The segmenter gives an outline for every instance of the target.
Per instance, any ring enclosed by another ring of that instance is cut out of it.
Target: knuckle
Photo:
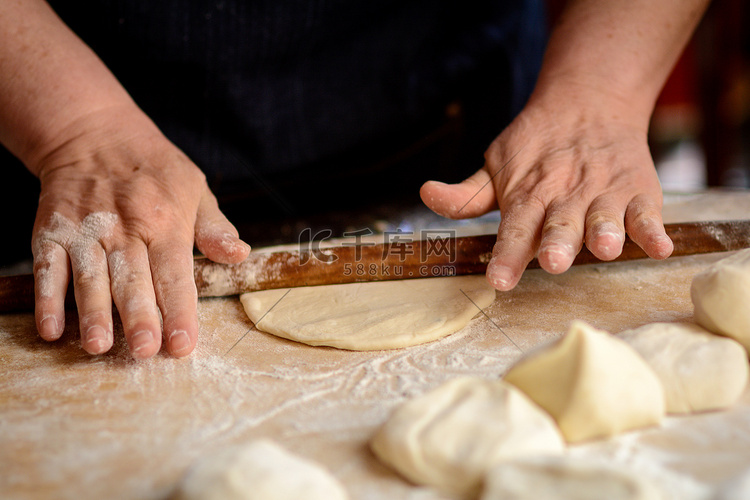
[[[551,203],[547,211],[545,219],[542,226],[542,234],[544,238],[569,238],[576,236],[582,232],[582,216],[574,205],[562,201]]]
[[[163,270],[154,278],[154,288],[161,301],[171,298],[179,298],[179,300],[188,300],[197,297],[197,290],[194,279],[191,264],[191,267],[179,267]]]
[[[38,299],[51,299],[58,293],[56,283],[58,280],[55,272],[50,264],[42,265],[35,263],[34,269],[35,287]]]
[[[616,223],[617,218],[614,214],[607,212],[595,212],[587,216],[586,223],[589,226],[600,226],[602,225]]]
[[[132,287],[144,283],[147,279],[146,273],[140,268],[143,259],[138,256],[136,252],[130,252],[130,256],[125,250],[116,250],[109,253],[108,260],[112,282],[120,286]]]
[[[124,315],[124,319],[129,325],[139,321],[144,321],[151,320],[156,317],[157,313],[156,303],[150,294],[136,294],[129,297],[124,303],[120,312]]]
[[[501,231],[498,239],[499,243],[517,242],[522,241],[527,241],[533,238],[533,233],[526,228],[519,226],[514,225],[505,228]]]
[[[75,286],[84,292],[93,293],[104,291],[108,288],[108,280],[106,274],[102,271],[90,269],[82,269],[75,273]]]
[[[54,264],[52,256],[47,252],[43,252],[38,255],[35,255],[33,261],[33,273],[38,276],[45,276],[54,270]]]
[[[645,230],[649,228],[659,224],[659,215],[650,211],[639,211],[632,214],[629,218],[629,225],[632,229],[640,231],[641,230]]]
[[[80,323],[82,330],[86,330],[94,325],[109,325],[111,322],[110,317],[110,313],[102,310],[94,310],[86,313],[81,316]]]
[[[546,218],[542,231],[544,236],[555,236],[559,235],[561,236],[571,234],[578,234],[580,230],[580,224],[574,220],[569,218],[559,218]]]

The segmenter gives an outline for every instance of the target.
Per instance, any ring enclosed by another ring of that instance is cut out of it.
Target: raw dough
[[[531,354],[513,366],[504,378],[520,389],[555,418],[568,442],[575,442],[610,436],[629,430],[659,424],[665,413],[664,393],[660,381],[643,359],[626,343],[605,332],[594,329],[582,321],[574,321],[568,333],[560,340]]]
[[[192,467],[180,485],[174,499],[179,500],[298,500],[303,498],[307,500],[347,500],[348,496],[337,480],[327,471],[317,464],[291,454],[269,440],[261,439],[242,447],[236,447],[223,450],[216,454],[205,456]]]
[[[750,469],[749,469],[730,479],[721,485],[712,500],[748,500],[750,497]]]
[[[741,343],[750,352],[750,292],[750,249],[745,249],[716,262],[694,277],[691,288],[691,296],[694,306],[694,314],[696,322],[712,332],[730,337]]]
[[[454,379],[398,408],[371,441],[371,448],[381,460],[415,483],[435,487],[447,493],[475,498],[479,491],[484,473],[495,463],[520,456],[538,454],[560,454],[564,449],[564,442],[554,421],[517,389],[499,380],[490,381],[478,378],[463,377]]]
[[[345,284],[262,291],[240,295],[240,299],[247,314],[259,330],[285,338],[316,346],[321,345],[353,350],[372,350],[401,348],[436,340],[459,330],[484,308],[494,302],[495,292],[483,275],[463,276]]]
[[[667,413],[688,413],[696,411],[713,410],[729,407],[738,400],[747,383],[749,370],[746,350],[732,339],[712,335],[698,325],[687,323],[652,323],[636,329],[623,332],[617,335],[634,348],[648,363],[660,379],[664,388]]]
[[[564,457],[536,457],[522,459],[497,465],[490,470],[485,480],[485,486],[480,500],[660,500],[664,497],[651,483],[627,471],[589,460]]]

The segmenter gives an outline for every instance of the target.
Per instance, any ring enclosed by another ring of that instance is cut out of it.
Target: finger
[[[206,190],[199,204],[195,228],[195,243],[198,249],[208,258],[213,261],[223,263],[237,263],[246,259],[250,251],[250,246],[241,240],[236,229],[220,210],[216,199],[210,191]]]
[[[613,260],[620,255],[625,239],[624,214],[623,203],[619,200],[602,196],[593,201],[586,216],[586,233],[585,238],[588,249],[598,258],[605,261]]]
[[[100,354],[109,350],[113,343],[112,308],[112,301],[110,289],[109,273],[104,249],[99,243],[86,238],[72,245],[69,252],[73,274],[75,296],[78,309],[82,348],[90,354]]]
[[[146,247],[142,244],[133,244],[126,250],[117,250],[110,253],[108,258],[112,296],[119,312],[122,321],[124,333],[132,356],[137,359],[146,359],[157,353],[161,345],[161,327],[158,314]]]
[[[523,272],[528,264],[533,258],[539,243],[540,235],[546,209],[540,203],[528,201],[508,210],[502,215],[497,242],[493,249],[493,255],[488,264],[487,273],[487,279],[493,287],[499,290],[511,290],[518,282]]]
[[[65,321],[64,306],[65,297],[70,276],[68,256],[64,248],[52,241],[43,241],[33,245],[33,249],[35,296],[35,315],[38,332],[43,339],[49,341],[57,340],[62,336]]]
[[[627,207],[625,218],[625,225],[629,235],[646,253],[650,257],[657,259],[665,259],[671,254],[674,248],[671,240],[665,232],[661,215],[661,202],[645,195],[641,195],[634,198]]]
[[[176,357],[182,357],[188,355],[194,349],[197,339],[198,330],[197,311],[197,293],[193,273],[192,241],[185,240],[181,242],[158,242],[152,243],[148,250],[157,303],[162,313],[164,335],[169,352]]]
[[[557,206],[553,204],[548,208],[546,218],[542,230],[541,240],[538,255],[539,264],[545,270],[553,274],[558,274],[567,270],[571,265],[575,257],[581,249],[584,232],[584,211],[574,206]]]
[[[489,173],[483,168],[465,180],[457,184],[448,184],[437,181],[428,181],[420,188],[420,195],[426,206],[436,213],[447,218],[458,219],[477,217],[497,208],[497,201]]]

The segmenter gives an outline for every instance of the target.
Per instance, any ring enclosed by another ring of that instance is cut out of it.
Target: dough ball
[[[750,469],[747,469],[738,475],[723,483],[718,489],[715,496],[712,498],[715,500],[748,500],[750,497]]]
[[[205,456],[194,464],[180,485],[177,493],[174,498],[178,500],[298,500],[303,498],[307,500],[346,500],[348,496],[340,484],[332,475],[319,465],[291,454],[269,440],[257,440],[246,446],[226,449],[216,454]]]
[[[697,325],[686,323],[654,323],[632,330],[622,332],[617,336],[634,348],[649,364],[661,381],[664,388],[667,413],[684,413],[725,408],[736,402],[747,384],[749,368],[746,350],[732,339],[714,336]]]
[[[750,294],[750,248],[738,252],[713,264],[695,276],[692,282],[691,291],[691,296],[694,307],[694,314],[696,322],[712,332],[733,338],[742,344],[746,349],[750,350]]]
[[[638,353],[624,342],[605,332],[597,330],[580,321],[575,321],[566,335],[558,341],[532,353],[512,367],[503,378],[520,389],[555,418],[568,442],[575,442],[612,436],[625,431],[659,424],[665,414],[665,408],[663,388],[658,378]]]
[[[608,500],[660,500],[664,497],[652,484],[635,475],[619,469],[587,460],[562,457],[534,457],[496,465],[489,472],[486,478],[483,493],[480,500]]]
[[[553,420],[517,389],[499,380],[490,381],[478,378],[461,377],[453,380],[399,407],[371,441],[371,448],[381,460],[415,483],[435,487],[449,494],[476,497],[485,471],[497,462],[525,455],[542,454],[560,454],[564,448],[564,442]]]
[[[343,284],[253,292],[241,295],[240,299],[247,314],[259,330],[292,340],[316,346],[321,345],[353,350],[373,350],[402,348],[436,340],[461,329],[484,308],[495,300],[495,292],[483,275],[449,277]]]

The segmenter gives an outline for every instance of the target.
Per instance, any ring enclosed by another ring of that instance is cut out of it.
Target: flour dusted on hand
[[[483,275],[329,285],[253,292],[241,295],[240,299],[247,314],[259,330],[285,338],[316,346],[328,346],[353,350],[372,350],[401,348],[436,340],[459,330],[494,301],[495,292]]]
[[[104,212],[97,212],[89,214],[78,225],[59,213],[54,212],[44,229],[38,234],[33,243],[33,253],[36,261],[51,259],[51,253],[55,251],[56,246],[62,247],[68,251],[71,262],[82,272],[91,274],[101,272],[102,264],[105,260],[104,253],[100,243],[102,239],[109,237],[119,221],[119,217],[116,213]],[[36,272],[36,278],[38,282],[38,288],[42,297],[49,297],[53,295],[55,277],[51,276],[48,267],[39,267]]]

